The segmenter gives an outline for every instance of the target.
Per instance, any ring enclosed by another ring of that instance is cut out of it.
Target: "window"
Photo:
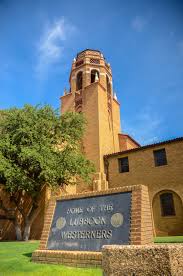
[[[99,80],[99,72],[96,70],[91,70],[91,83],[94,83],[96,80],[96,73],[97,75]]]
[[[173,194],[171,193],[164,193],[160,195],[160,199],[161,209],[162,216],[175,216],[175,210],[173,198]]]
[[[129,172],[129,164],[128,157],[126,157],[118,159],[119,165],[119,171],[120,173]]]
[[[76,85],[76,91],[83,89],[82,88],[82,72],[81,71],[77,74]]]
[[[85,62],[82,60],[80,60],[76,62],[75,66],[77,67],[83,64]]]
[[[161,150],[157,150],[153,151],[154,155],[155,166],[160,166],[167,165],[167,162],[166,153],[165,149],[159,149]]]

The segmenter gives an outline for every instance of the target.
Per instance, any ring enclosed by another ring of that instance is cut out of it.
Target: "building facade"
[[[106,169],[110,188],[142,184],[148,186],[150,200],[154,225],[154,234],[158,236],[179,235],[183,235],[183,159],[183,138],[178,138],[176,139],[133,149],[111,154],[105,156]]]
[[[112,72],[110,64],[106,61],[102,53],[99,51],[88,49],[79,53],[73,61],[69,80],[70,84],[69,91],[64,90],[64,94],[61,98],[61,113],[70,111],[75,112],[83,112],[87,122],[87,128],[82,143],[82,149],[87,158],[94,162],[96,172],[93,176],[93,183],[89,186],[81,182],[74,186],[66,187],[62,190],[62,193],[78,193],[93,190],[105,190],[111,188],[137,185],[142,184],[148,187],[154,226],[154,235],[158,236],[177,235],[183,235],[183,138],[178,138],[173,140],[145,146],[141,146],[132,137],[122,132],[120,124],[120,105],[113,90]],[[31,239],[39,239],[42,231],[45,211],[48,205],[48,201],[50,197],[50,191],[45,190],[43,193],[40,211],[34,221],[31,231]],[[11,221],[0,220],[0,239],[15,239],[15,235],[14,226]],[[3,193],[3,187],[0,186],[0,195],[8,201],[8,197]],[[29,202],[25,200],[25,210],[29,213]]]
[[[99,190],[111,188],[142,184],[148,186],[153,220],[154,224],[154,234],[158,236],[177,235],[183,235],[183,138],[176,139],[142,147],[133,139],[129,135],[122,132],[120,125],[120,105],[113,90],[112,81],[112,73],[110,64],[106,62],[103,54],[99,51],[88,49],[79,53],[73,61],[70,76],[70,90],[64,92],[64,96],[61,97],[61,112],[63,113],[68,111],[83,112],[87,120],[87,129],[83,141],[83,150],[88,159],[93,161],[97,170],[93,178],[93,186],[89,187],[80,182],[76,187],[76,192],[81,192],[89,190]]]

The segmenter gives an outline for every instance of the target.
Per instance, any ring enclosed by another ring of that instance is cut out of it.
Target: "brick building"
[[[83,151],[87,158],[93,161],[96,168],[96,172],[93,176],[93,184],[89,186],[84,183],[79,183],[74,186],[67,187],[61,192],[71,193],[75,193],[94,190],[98,191],[110,188],[141,184],[148,187],[154,226],[154,235],[164,236],[169,235],[183,235],[183,138],[179,138],[172,140],[146,146],[142,146],[127,134],[122,133],[120,125],[120,105],[113,90],[111,68],[100,51],[88,49],[77,54],[77,56],[73,61],[69,80],[70,84],[70,91],[64,91],[64,96],[61,97],[61,114],[68,111],[83,112],[87,120],[87,127],[85,135],[83,139]],[[44,216],[48,199],[50,195],[49,191],[43,191],[42,207],[31,228],[31,238],[35,239],[39,239],[43,228]],[[0,239],[15,239],[15,234],[14,227],[11,222],[0,220]],[[29,204],[25,201],[25,207],[29,212]],[[4,194],[0,186],[0,195]]]
[[[120,105],[113,91],[112,82],[112,71],[109,63],[107,63],[102,53],[99,51],[88,49],[79,53],[73,61],[70,76],[70,92],[65,91],[65,95],[61,97],[61,113],[68,111],[83,112],[88,122],[87,129],[83,142],[83,150],[88,159],[93,161],[96,168],[96,172],[94,176],[93,187],[88,187],[84,184],[80,183],[75,187],[76,192],[82,192],[88,190],[99,190],[124,186],[142,184],[148,186],[154,225],[154,234],[163,236],[170,235],[183,235],[183,138],[178,138],[173,140],[145,146],[141,146],[133,139],[129,135],[121,133],[120,122]]]

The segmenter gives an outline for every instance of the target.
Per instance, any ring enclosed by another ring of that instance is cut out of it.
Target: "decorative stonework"
[[[100,60],[98,59],[90,58],[90,63],[96,64],[100,64]]]

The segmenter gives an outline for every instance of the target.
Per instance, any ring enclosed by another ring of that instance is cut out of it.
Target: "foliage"
[[[84,131],[85,121],[82,115],[77,113],[66,113],[60,117],[51,107],[47,106],[40,108],[27,105],[22,109],[10,109],[2,117],[0,121],[0,182],[6,185],[6,189],[11,193],[19,190],[23,190],[32,195],[37,192],[44,183],[51,186],[61,185],[70,183],[72,176],[79,175],[87,182],[89,179],[89,174],[92,170],[90,163],[80,152],[79,143]]]
[[[0,242],[0,275],[6,276],[11,275],[9,276],[15,275],[19,276],[28,275],[40,275],[38,276],[45,275],[65,275],[70,276],[74,275],[83,276],[102,276],[102,270],[100,269],[85,268],[85,269],[80,268],[68,267],[62,265],[46,264],[40,264],[31,262],[31,258],[32,252],[36,250],[38,246],[38,242],[34,242],[28,241],[30,242]]]
[[[30,212],[30,217],[32,217],[39,201],[40,193],[45,185],[56,188],[65,184],[74,183],[79,175],[85,182],[90,181],[90,175],[95,170],[90,161],[85,158],[81,151],[81,140],[84,133],[86,122],[82,114],[76,113],[66,113],[61,116],[49,106],[35,106],[25,105],[22,109],[14,108],[4,111],[0,115],[0,183],[4,185],[5,190],[11,195],[11,199],[16,205],[16,206],[26,221],[27,217],[19,203],[22,196],[27,196],[31,198],[32,202],[32,208]],[[1,207],[3,205],[1,200]]]

